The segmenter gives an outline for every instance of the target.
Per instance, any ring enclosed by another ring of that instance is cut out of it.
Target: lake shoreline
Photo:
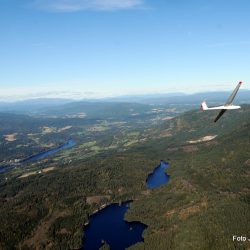
[[[90,215],[89,216],[89,222],[85,223],[83,228],[84,234],[82,241],[83,239],[83,244],[81,249],[93,249],[88,246],[86,247],[86,232],[89,228],[91,225],[91,221],[92,219],[92,224],[95,218],[102,215],[101,213],[104,213],[106,208],[106,210],[111,209],[118,206],[119,208],[117,209],[124,209],[125,207],[125,211],[122,218],[122,223],[126,224],[126,225],[129,229],[131,231],[135,228],[133,227],[139,226],[143,228],[143,229],[140,235],[138,234],[139,239],[131,245],[127,246],[126,247],[126,248],[131,246],[135,244],[140,242],[144,242],[144,237],[143,239],[142,234],[148,227],[148,225],[139,221],[128,221],[125,219],[125,215],[128,211],[130,208],[131,202],[132,204],[134,200],[128,200],[126,201],[115,202],[113,203],[107,204],[103,204],[100,208],[96,210]],[[99,247],[103,246],[105,243],[107,239],[102,239],[102,243]],[[111,247],[112,249],[112,244]]]
[[[167,184],[170,178],[170,174],[169,176],[165,171],[170,165],[169,163],[163,160],[160,160],[160,164],[156,167],[155,167],[153,171],[149,173],[147,178],[146,181],[147,189],[149,189],[150,190],[159,188],[164,185]]]
[[[88,215],[89,220],[88,222],[84,224],[83,230],[84,232],[82,249],[85,249],[86,239],[87,239],[86,234],[87,230],[90,228],[91,224],[91,220],[95,220],[95,216],[101,216],[105,209],[112,208],[113,206],[117,206],[118,205],[122,210],[122,206],[125,205],[127,206],[127,209],[123,217],[123,222],[128,224],[129,225],[135,225],[137,224],[143,226],[144,228],[141,234],[141,240],[140,240],[133,244],[135,244],[140,242],[144,242],[144,238],[142,236],[143,232],[148,228],[148,225],[139,221],[128,221],[125,219],[125,215],[128,211],[130,208],[130,204],[135,200],[126,200],[128,201],[113,202],[115,203],[105,204],[102,205],[90,215]],[[166,174],[164,170],[168,168],[170,164],[169,163],[162,160],[161,160],[159,165],[158,166],[154,168],[153,172],[149,173],[147,178],[146,179],[147,190],[153,189],[148,186],[148,182],[151,177],[153,176],[157,169],[160,169],[167,178],[165,182],[156,187],[157,188],[167,183],[169,179],[170,176]],[[102,243],[100,247],[104,245],[107,239],[102,239]],[[98,227],[96,233],[100,233],[100,231]],[[90,248],[86,248],[87,250],[89,249],[93,250]],[[112,248],[112,244],[110,247]]]

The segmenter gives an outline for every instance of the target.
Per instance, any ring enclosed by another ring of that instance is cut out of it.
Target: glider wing
[[[221,116],[225,113],[227,109],[222,109],[218,115],[215,119],[214,122],[217,122]]]
[[[240,81],[233,92],[232,93],[226,102],[225,105],[231,105],[240,87],[242,83],[241,81]]]

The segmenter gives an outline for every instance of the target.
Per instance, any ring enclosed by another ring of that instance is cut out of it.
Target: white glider
[[[201,104],[201,108],[204,110],[221,110],[217,117],[215,118],[214,122],[217,122],[220,117],[228,110],[240,109],[242,107],[238,106],[232,105],[232,103],[242,83],[243,82],[239,82],[235,89],[226,102],[223,106],[213,107],[208,107],[205,101],[204,100]]]

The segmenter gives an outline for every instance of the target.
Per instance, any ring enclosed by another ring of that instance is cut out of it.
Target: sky
[[[223,90],[232,90],[240,79],[245,83],[245,89],[249,86],[250,44],[250,2],[246,0],[0,0],[0,100],[39,97],[93,98],[97,97],[132,94],[182,92],[189,93],[204,91]]]

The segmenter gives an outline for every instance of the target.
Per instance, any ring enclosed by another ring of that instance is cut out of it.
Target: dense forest
[[[149,226],[144,232],[144,243],[135,244],[129,249],[246,249],[250,247],[249,242],[233,242],[233,235],[242,236],[250,236],[250,186],[249,182],[250,166],[250,106],[245,105],[241,111],[229,112],[217,123],[213,123],[214,112],[204,113],[200,111],[191,111],[177,117],[156,122],[145,119],[147,126],[142,126],[143,116],[135,122],[128,119],[125,127],[115,126],[107,130],[100,129],[89,134],[86,142],[75,136],[79,146],[70,150],[71,154],[62,153],[54,157],[49,161],[43,161],[18,171],[15,169],[0,176],[0,249],[43,249],[79,249],[82,245],[84,224],[88,222],[89,215],[104,204],[134,199],[131,208],[125,217],[129,221],[141,221]],[[147,190],[145,182],[148,174],[158,165],[161,159],[171,163],[167,171],[171,178],[168,184],[156,190]],[[82,144],[95,140],[95,153],[85,158],[81,156]],[[52,171],[32,175],[25,178],[19,178],[22,173],[34,169],[41,169],[51,167]],[[70,129],[63,132],[66,138],[79,133],[79,119]],[[52,127],[69,126],[64,118]],[[115,140],[124,140],[123,146],[110,147]],[[33,119],[31,126],[39,132],[39,128],[49,124],[34,126]],[[106,150],[96,150],[105,144]],[[91,132],[86,126],[83,131]],[[63,162],[55,159],[68,159]],[[53,133],[45,136],[53,135],[64,138]],[[29,126],[20,124],[20,128]],[[105,244],[102,249],[109,249]],[[24,116],[25,124],[29,123]],[[61,140],[55,139],[55,144]],[[12,151],[6,151],[10,156]],[[15,132],[11,129],[8,133]],[[129,140],[134,140],[131,145]]]

